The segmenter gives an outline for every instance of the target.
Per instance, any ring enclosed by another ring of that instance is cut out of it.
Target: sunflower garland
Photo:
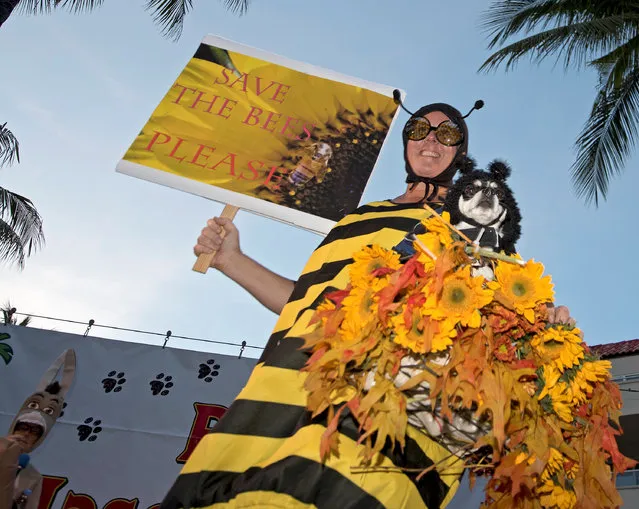
[[[498,255],[487,259],[468,247],[449,224],[447,214],[422,221],[426,232],[415,237],[416,254],[402,265],[396,252],[371,245],[354,254],[347,289],[327,294],[312,319],[316,329],[305,337],[304,348],[312,353],[305,367],[308,410],[315,416],[327,412],[329,424],[319,447],[323,459],[339,452],[337,428],[341,414],[347,408],[360,426],[360,439],[366,452],[358,468],[366,468],[387,442],[402,447],[409,422],[452,451],[450,460],[434,466],[439,470],[467,468],[471,476],[488,475],[484,505],[486,509],[508,508],[571,509],[578,507],[614,508],[622,504],[613,478],[636,463],[620,454],[614,437],[620,434],[621,397],[617,386],[611,382],[610,362],[597,359],[586,346],[579,328],[548,323],[548,309],[554,299],[553,284],[541,263]],[[490,267],[491,277],[477,266]],[[425,465],[423,474],[434,467]]]

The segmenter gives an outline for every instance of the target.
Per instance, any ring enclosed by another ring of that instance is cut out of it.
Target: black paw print
[[[67,406],[67,404],[65,401],[62,406],[62,409],[60,413],[59,417],[62,417],[64,414],[64,410]]]
[[[208,383],[212,382],[213,378],[214,377],[218,376],[220,367],[220,365],[215,363],[215,359],[210,359],[206,361],[206,364],[203,363],[199,365],[199,370],[198,379],[204,379],[204,381]]]
[[[77,426],[78,436],[80,441],[87,441],[92,442],[97,440],[97,434],[102,431],[101,420],[96,420],[94,421],[92,417],[88,417],[90,418],[85,419],[84,424]]]
[[[163,373],[161,373],[156,376],[156,379],[148,383],[150,384],[152,395],[160,395],[165,396],[169,394],[169,389],[174,385],[172,381],[172,376],[167,376]]]
[[[121,372],[116,374],[116,371],[112,371],[108,373],[107,378],[103,379],[102,382],[105,393],[109,393],[112,392],[116,393],[122,391],[122,384],[126,383],[126,379],[124,377],[125,373]]]

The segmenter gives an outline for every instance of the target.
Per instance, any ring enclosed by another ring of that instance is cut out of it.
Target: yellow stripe
[[[273,509],[318,509],[314,504],[305,504],[300,502],[290,495],[273,492],[263,491],[254,491],[252,492],[240,493],[228,502],[210,505],[205,509],[246,509],[250,508]]]
[[[304,298],[286,305],[283,309],[279,317],[273,330],[273,333],[291,328],[300,312],[302,310],[310,307],[313,302],[321,293],[327,287],[332,286],[339,288],[346,288],[349,278],[349,269],[346,267],[341,271],[332,279],[321,284],[314,285],[309,288]]]
[[[183,474],[220,470],[241,473],[254,466],[263,468],[285,458],[295,455],[320,463],[319,446],[325,428],[320,425],[310,425],[302,428],[292,437],[281,439],[219,433],[208,434],[202,439],[182,470]],[[353,472],[352,467],[356,466],[363,447],[344,435],[339,434],[340,458],[331,457],[325,464],[338,472],[389,508],[425,508],[424,504],[414,483],[403,473],[396,471],[381,471]],[[393,462],[384,456],[377,455],[373,460],[375,465],[394,468]]]
[[[273,333],[290,328],[301,310],[311,305],[320,293],[328,286],[334,286],[337,288],[344,288],[348,284],[349,270],[348,266],[342,269],[333,279],[320,284],[309,287],[304,298],[290,303],[285,306],[280,315],[273,330]],[[332,243],[324,247],[335,251],[330,259],[322,260],[320,265],[334,261],[351,257],[354,252],[363,245],[374,243],[376,238],[381,235],[385,235],[384,244],[391,243],[397,243],[401,241],[405,235],[403,231],[388,229],[383,230],[363,236],[355,237],[351,239],[339,240]],[[339,256],[339,252],[343,252],[344,256]]]
[[[340,239],[319,248],[312,254],[303,270],[302,275],[321,269],[324,264],[347,259],[352,257],[354,253],[366,245],[375,243],[392,246],[400,242],[407,232],[390,228],[384,228],[375,232],[346,239]],[[300,310],[311,305],[324,288],[331,285],[342,289],[348,282],[348,267],[346,267],[330,281],[309,287],[304,298],[290,303],[285,306],[272,332],[285,330],[291,327]],[[346,216],[345,221],[349,224],[368,219],[374,219],[380,217],[398,217],[398,216],[420,220],[430,216],[426,210],[417,208],[398,211],[374,212],[353,216]]]
[[[258,365],[254,369],[249,379],[244,388],[237,397],[237,399],[244,399],[285,404],[305,407],[307,400],[307,393],[303,387],[307,374],[296,370],[284,369],[262,365]]]
[[[406,232],[392,228],[382,228],[380,230],[366,234],[344,239],[339,239],[320,247],[314,251],[303,270],[301,275],[318,270],[326,263],[351,258],[355,252],[359,251],[364,246],[371,244],[378,243],[384,246],[393,246],[405,236]]]
[[[342,226],[356,223],[360,221],[379,218],[397,218],[402,217],[409,218],[413,218],[417,220],[421,220],[430,216],[429,212],[422,208],[408,208],[403,210],[375,211],[369,212],[359,215],[347,215],[337,226]]]

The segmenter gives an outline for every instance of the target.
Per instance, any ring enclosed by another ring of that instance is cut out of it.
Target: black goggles
[[[416,117],[409,119],[405,126],[404,132],[409,140],[416,141],[425,139],[431,131],[435,130],[435,136],[438,142],[446,146],[459,146],[463,141],[463,132],[454,122],[447,120],[441,123],[437,127],[432,126],[428,119],[423,117]]]

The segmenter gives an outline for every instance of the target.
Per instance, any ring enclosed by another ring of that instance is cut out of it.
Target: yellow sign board
[[[248,210],[320,233],[326,233],[333,223],[357,207],[399,108],[393,100],[393,88],[345,76],[248,47],[215,36],[207,36],[157,107],[117,166],[117,171]]]

